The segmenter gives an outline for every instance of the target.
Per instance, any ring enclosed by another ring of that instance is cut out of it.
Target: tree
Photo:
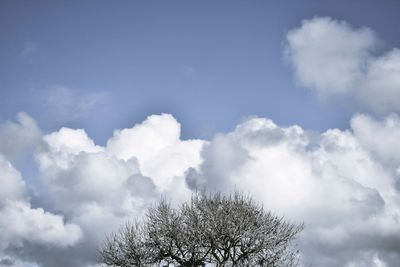
[[[298,252],[291,242],[296,238],[303,228],[303,224],[293,224],[264,210],[262,206],[255,202],[252,198],[236,191],[234,194],[224,195],[219,193],[211,194],[194,194],[191,199],[175,209],[166,201],[162,199],[155,207],[150,208],[142,220],[127,224],[117,232],[108,237],[99,251],[103,263],[107,266],[131,267],[152,266],[205,266],[209,263],[213,266],[264,266],[273,267],[297,265]]]

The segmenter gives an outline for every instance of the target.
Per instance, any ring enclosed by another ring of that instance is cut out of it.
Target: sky
[[[96,249],[105,237],[129,219],[140,217],[147,208],[164,195],[174,204],[188,199],[193,191],[201,189],[229,192],[238,188],[251,194],[267,208],[292,221],[304,222],[306,227],[297,241],[301,252],[301,266],[394,267],[400,260],[400,77],[400,37],[398,33],[400,2],[393,0],[368,0],[237,1],[0,1],[0,266],[29,267],[72,266],[99,267]]]

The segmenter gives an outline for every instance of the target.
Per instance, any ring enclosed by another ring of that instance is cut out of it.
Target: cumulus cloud
[[[371,61],[369,65],[364,79],[365,79],[361,86],[360,91],[357,96],[359,102],[366,105],[374,111],[380,114],[390,111],[400,112],[400,108],[400,50],[396,48]]]
[[[65,247],[76,244],[82,236],[81,229],[75,224],[68,223],[64,225],[64,220],[63,216],[55,215],[45,211],[40,208],[32,208],[27,202],[21,201],[15,201],[17,202],[6,203],[0,214],[0,228],[3,233],[2,239],[3,243],[5,240],[15,245],[16,242],[27,241],[31,243]]]
[[[351,124],[352,128],[357,139],[371,152],[382,161],[395,167],[399,167],[400,157],[399,153],[400,149],[400,117],[396,114],[391,114],[382,120],[378,120],[367,114],[358,114],[352,117]]]
[[[35,120],[27,114],[23,112],[19,112],[16,117],[17,122],[10,121],[0,124],[0,152],[9,159],[12,160],[18,159],[25,156],[32,151],[34,147],[39,141],[41,137],[41,131]]]
[[[395,267],[399,263],[400,174],[400,117],[395,112],[400,111],[399,92],[400,53],[397,48],[377,56],[377,49],[381,42],[371,30],[366,28],[356,29],[346,23],[327,18],[317,18],[303,21],[302,26],[287,33],[286,55],[292,64],[299,82],[324,97],[347,97],[380,115],[387,114],[383,119],[367,114],[355,114],[351,120],[351,128],[347,130],[331,129],[321,133],[308,131],[297,125],[281,127],[268,118],[253,118],[242,123],[231,132],[218,134],[211,140],[181,140],[181,126],[171,114],[153,115],[130,128],[116,130],[104,146],[97,145],[83,129],[62,128],[57,131],[43,135],[35,121],[25,113],[17,114],[17,121],[0,124],[0,171],[0,265],[46,267],[97,266],[96,249],[106,234],[114,230],[128,220],[140,217],[145,209],[163,195],[176,203],[189,197],[191,192],[198,189],[226,191],[237,189],[250,193],[267,208],[291,220],[305,222],[306,227],[299,240],[303,266],[344,266],[351,267],[382,266]],[[62,87],[58,87],[48,93],[47,104],[56,107],[58,116],[75,119],[74,114],[84,113],[101,100],[101,96],[84,94]],[[38,207],[31,203],[25,180],[12,164],[13,160],[30,153],[39,142],[35,156],[41,183],[44,207]]]
[[[173,181],[174,177],[182,176],[187,169],[197,165],[201,161],[199,153],[202,146],[205,142],[201,140],[180,140],[180,125],[170,114],[163,114],[160,116],[149,116],[144,122],[129,129],[117,130],[107,144],[107,150],[113,155],[122,160],[127,160],[133,157],[137,159],[143,174],[152,178],[154,183],[162,190],[168,189]]]
[[[0,153],[0,229],[1,235],[0,242],[0,260],[7,262],[7,259],[1,259],[1,253],[12,247],[23,247],[26,242],[32,244],[43,246],[48,246],[67,247],[76,244],[82,236],[81,229],[75,224],[69,223],[65,223],[62,215],[57,215],[47,212],[40,208],[32,208],[27,195],[26,185],[19,172]]]
[[[127,220],[140,216],[145,207],[156,199],[156,189],[151,179],[141,174],[136,159],[126,161],[118,159],[114,156],[107,153],[103,147],[96,146],[83,130],[63,128],[58,131],[44,136],[42,146],[36,156],[42,180],[49,193],[51,201],[55,208],[67,216],[83,230],[85,237],[78,246],[80,253],[86,252],[78,257],[88,257],[87,262],[93,262],[97,259],[95,254],[96,248],[102,241],[105,235],[116,228]],[[63,252],[70,257],[64,257],[60,260],[60,255],[41,263],[45,266],[53,266],[57,261],[62,261],[62,266],[73,266],[83,264],[76,262],[76,249]]]
[[[31,206],[24,181],[19,172],[4,157],[0,163],[2,184],[7,185],[0,188],[0,230],[7,233],[0,238],[0,260],[11,266],[96,266],[96,249],[106,235],[128,220],[140,217],[145,209],[163,195],[176,202],[186,199],[193,190],[200,189],[226,191],[237,189],[250,193],[266,207],[291,220],[305,222],[306,228],[299,240],[304,266],[395,266],[400,259],[398,244],[400,240],[398,183],[400,176],[400,159],[397,154],[400,119],[393,114],[381,120],[365,114],[356,114],[351,121],[351,129],[344,131],[332,129],[322,133],[310,132],[298,126],[280,127],[271,120],[264,118],[249,119],[236,127],[232,132],[217,134],[211,141],[197,140],[182,140],[180,136],[180,125],[171,114],[151,115],[146,120],[129,128],[116,130],[105,146],[96,145],[83,129],[62,128],[57,131],[44,135],[35,156],[43,186],[48,194],[46,209]],[[10,219],[17,223],[9,224]]]
[[[292,65],[298,80],[302,86],[316,91],[319,96],[326,97],[336,96],[349,98],[361,108],[380,114],[400,111],[400,51],[396,48],[379,55],[377,50],[382,42],[370,28],[355,28],[345,22],[324,17],[304,20],[299,28],[293,29],[287,34],[286,57]]]
[[[107,208],[116,212],[123,212],[124,202],[128,208],[132,189],[142,191],[142,188],[132,188],[132,184],[138,179],[142,179],[142,183],[137,183],[138,186],[145,186],[147,181],[152,189],[150,178],[142,177],[135,159],[128,161],[120,160],[113,156],[106,153],[105,149],[95,145],[82,129],[75,130],[67,128],[63,128],[56,132],[52,133],[44,137],[44,144],[37,156],[39,166],[43,179],[53,196],[55,203],[58,208],[71,215],[76,214],[80,215],[82,213],[81,208],[85,211],[87,205],[99,205],[103,209]],[[149,194],[145,197],[151,197],[151,189]],[[133,211],[128,209],[125,213]]]
[[[1,183],[2,185],[0,189],[0,196],[1,196],[0,200],[1,202],[18,200],[23,198],[26,192],[25,184],[21,177],[19,172],[13,167],[9,161],[8,161],[0,154]]]
[[[358,130],[343,131],[332,129],[320,134],[307,132],[298,126],[279,127],[270,120],[262,118],[256,118],[247,121],[237,127],[233,132],[218,135],[202,150],[203,162],[199,169],[190,171],[187,177],[188,185],[194,189],[205,188],[209,190],[228,191],[237,188],[249,192],[270,209],[293,220],[306,222],[306,229],[300,241],[305,266],[311,264],[317,266],[373,266],[374,262],[390,260],[388,253],[399,250],[395,244],[400,240],[400,232],[398,228],[399,205],[399,195],[395,186],[397,177],[383,165],[383,160],[390,156],[391,151],[380,151],[382,158],[378,159],[374,157],[369,143],[358,139],[359,130],[366,122],[358,121]],[[384,142],[384,132],[376,142]],[[372,253],[376,257],[366,257]],[[353,121],[360,120],[356,116]],[[400,165],[398,159],[395,164]]]
[[[198,140],[180,140],[180,125],[170,114],[150,115],[145,121],[130,128],[115,131],[105,147],[96,145],[83,129],[62,128],[58,131],[44,135],[42,143],[35,156],[43,183],[48,191],[54,209],[62,213],[82,229],[84,236],[80,243],[59,253],[54,253],[45,260],[39,263],[45,266],[80,266],[96,263],[96,248],[103,240],[106,234],[111,232],[128,220],[140,217],[145,209],[160,197],[164,195],[176,202],[188,197],[190,193],[190,189],[186,187],[184,175],[189,168],[194,168],[200,164],[200,152],[204,141]],[[22,259],[34,259],[46,252],[36,248],[30,248],[36,252],[31,255],[23,255]]]

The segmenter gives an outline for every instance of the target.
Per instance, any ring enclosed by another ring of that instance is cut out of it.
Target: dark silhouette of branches
[[[172,208],[169,203],[164,200],[160,201],[157,206],[149,209],[144,219],[121,228],[119,232],[108,237],[99,251],[103,263],[107,266],[119,266],[123,267],[140,266],[203,266],[210,263],[214,266],[264,266],[273,267],[297,265],[298,252],[291,243],[303,229],[303,225],[292,224],[266,211],[250,197],[238,192],[228,195],[217,193],[208,195],[204,194],[194,194],[190,201],[184,203],[176,209]]]

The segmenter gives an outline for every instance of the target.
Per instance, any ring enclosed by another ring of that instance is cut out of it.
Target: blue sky
[[[347,128],[350,115],[349,108],[331,101],[319,102],[309,93],[296,86],[291,68],[284,62],[282,53],[286,32],[299,25],[301,20],[317,16],[328,16],[347,21],[356,27],[366,26],[376,30],[389,47],[399,45],[400,39],[397,33],[399,3],[395,1],[250,1],[183,1],[120,1],[116,3],[108,1],[43,1],[37,2],[7,1],[0,4],[1,35],[0,52],[1,59],[0,66],[0,120],[4,121],[13,117],[18,111],[25,111],[32,115],[44,129],[53,130],[63,125],[85,128],[97,142],[104,143],[114,129],[130,126],[144,119],[147,115],[164,112],[172,113],[183,125],[184,137],[211,137],[214,133],[229,130],[244,118],[251,116],[266,116],[283,125],[299,124],[309,129],[322,130],[334,127]],[[65,104],[66,111],[54,112],[55,99],[46,102],[47,96],[54,87],[63,87],[77,98],[91,95],[97,99],[81,112],[76,112],[71,105]],[[70,112],[81,113],[71,118]]]
[[[96,250],[106,236],[128,220],[137,219],[162,196],[175,205],[190,198],[193,192],[204,189],[229,193],[236,189],[249,193],[267,209],[292,221],[306,223],[298,241],[301,266],[397,267],[400,260],[400,140],[400,2],[395,0],[250,1],[0,1],[0,266],[23,267],[99,267]]]

